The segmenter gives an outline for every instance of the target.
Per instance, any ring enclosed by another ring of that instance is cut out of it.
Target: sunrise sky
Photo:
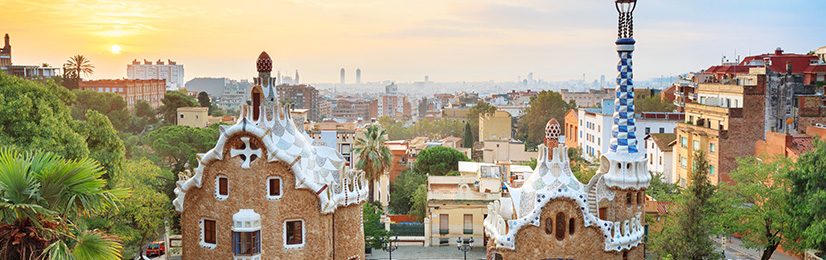
[[[434,81],[513,81],[531,71],[538,78],[550,81],[581,79],[584,72],[590,82],[603,74],[610,78],[616,73],[616,11],[611,0],[521,0],[499,1],[477,0],[358,0],[336,1],[274,0],[237,0],[233,1],[177,0],[118,1],[100,0],[68,1],[46,0],[0,0],[0,33],[10,33],[14,64],[49,64],[58,68],[69,56],[80,54],[89,57],[97,68],[92,78],[121,78],[126,76],[126,65],[134,59],[153,61],[171,59],[184,65],[187,79],[206,76],[239,79],[255,77],[254,60],[263,49],[274,58],[274,68],[293,73],[298,68],[303,82],[338,82],[340,67],[348,70],[348,80],[353,80],[355,68],[361,68],[364,81],[394,80],[401,82],[420,80],[427,74]],[[741,56],[770,52],[779,47],[790,52],[804,53],[826,45],[824,14],[826,1],[697,0],[693,1],[661,0],[641,0],[634,14],[637,45],[635,53],[635,78],[640,79],[691,72],[719,63],[723,54],[733,60],[735,51]],[[115,44],[121,48],[119,55],[112,51]]]

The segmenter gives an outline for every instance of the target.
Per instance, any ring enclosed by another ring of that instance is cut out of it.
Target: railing
[[[402,236],[424,236],[424,229],[425,227],[423,223],[390,223],[390,229],[395,235]]]

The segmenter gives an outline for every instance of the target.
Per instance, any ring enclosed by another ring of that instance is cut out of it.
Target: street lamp
[[[397,250],[398,248],[399,239],[396,235],[395,239],[388,241],[385,239],[383,237],[381,241],[383,246],[383,250],[389,252],[389,259],[392,259],[392,252]],[[395,241],[395,246],[394,244]]]
[[[459,237],[457,240],[457,249],[463,252],[464,254],[464,259],[467,260],[467,252],[471,250],[473,246],[474,241],[472,237],[468,240],[463,240]]]

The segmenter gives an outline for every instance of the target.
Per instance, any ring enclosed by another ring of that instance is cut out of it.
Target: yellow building
[[[479,122],[479,141],[482,142],[492,140],[507,140],[512,138],[511,125],[512,121],[511,116],[508,112],[502,110],[498,110],[493,113],[491,113],[480,115]]]
[[[448,107],[442,109],[442,118],[452,120],[457,120],[463,122],[461,123],[466,123],[467,121],[467,114],[469,110],[469,108],[467,107]]]
[[[181,107],[177,109],[177,125],[182,125],[194,127],[209,127],[208,112],[208,108],[204,107]]]
[[[453,245],[457,238],[467,239],[472,237],[475,241],[485,241],[483,226],[484,220],[487,216],[487,205],[491,202],[501,198],[501,179],[503,167],[493,164],[470,162],[459,162],[459,168],[460,176],[428,176],[427,202],[428,208],[427,216],[424,221],[425,225],[425,246],[444,246]]]
[[[699,83],[697,90],[698,102],[685,104],[685,122],[678,122],[676,128],[676,139],[674,147],[673,165],[677,184],[684,188],[691,185],[689,173],[694,169],[694,156],[697,151],[704,151],[709,166],[708,176],[712,184],[730,181],[728,174],[737,167],[736,158],[750,155],[754,155],[754,143],[764,137],[764,95],[765,77],[753,75],[738,75],[737,79],[721,83]]]

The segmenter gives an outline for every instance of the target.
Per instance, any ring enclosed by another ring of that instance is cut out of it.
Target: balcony
[[[728,130],[720,130],[716,128],[710,128],[703,125],[695,125],[691,123],[678,122],[676,128],[680,131],[694,133],[701,133],[709,136],[721,138],[728,138]]]
[[[734,117],[743,117],[743,108],[731,108],[714,106],[706,105],[695,103],[687,103],[685,107],[686,109],[686,113],[697,113],[703,115],[712,115]]]

